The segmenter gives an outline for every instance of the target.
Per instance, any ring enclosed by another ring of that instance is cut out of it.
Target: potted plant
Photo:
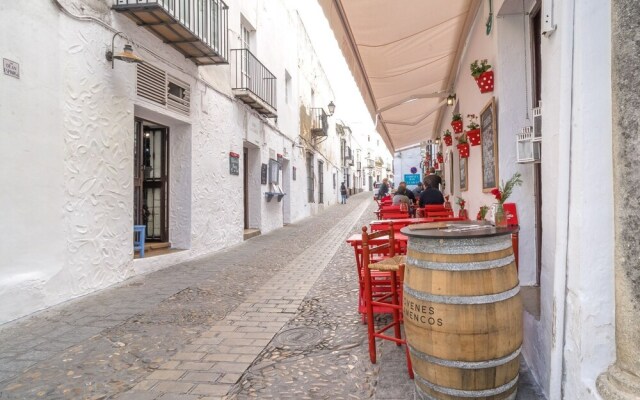
[[[452,117],[452,120],[451,125],[454,132],[455,133],[462,133],[463,131],[463,126],[462,115],[459,113],[454,113]]]
[[[443,134],[443,139],[444,143],[448,146],[452,146],[452,136],[451,131],[447,129]]]
[[[444,197],[445,199],[444,208],[450,210],[451,208],[451,204],[449,200],[449,195],[445,195]]]
[[[438,152],[437,155],[437,162],[441,164],[444,162],[444,158],[442,152]]]
[[[503,206],[505,202],[511,194],[514,188],[522,184],[521,174],[517,171],[505,184],[504,182],[496,188],[491,191],[497,201],[494,205],[494,225],[497,227],[507,227],[507,221]]]
[[[463,134],[456,138],[458,143],[457,146],[458,151],[461,158],[468,158],[470,149],[469,144],[467,140],[466,134]]]
[[[461,197],[457,197],[456,204],[460,207],[458,216],[461,218],[466,219],[468,219],[468,214],[466,209],[465,208],[466,201],[462,198]]]
[[[472,76],[473,76],[482,94],[483,93],[492,92],[494,88],[494,72],[489,70],[493,67],[488,63],[487,58],[482,60],[476,60],[472,63],[470,67]]]
[[[481,140],[481,133],[479,124],[477,122],[478,117],[474,114],[468,114],[467,117],[470,122],[467,126],[468,129],[466,133],[467,137],[469,141],[472,146],[476,146],[480,144]]]
[[[477,215],[477,220],[482,221],[480,220],[485,220],[487,214],[489,209],[489,207],[485,205],[484,205],[480,207],[480,208]]]

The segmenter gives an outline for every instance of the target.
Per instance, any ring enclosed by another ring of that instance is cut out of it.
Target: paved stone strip
[[[157,370],[149,375],[124,396],[118,398],[141,398],[143,392],[161,392],[167,394],[186,394],[200,396],[206,395],[220,398],[226,395],[232,387],[279,331],[295,314],[304,299],[335,253],[342,244],[346,235],[371,203],[364,202],[339,221],[314,244],[299,255],[285,268],[279,271],[268,281],[225,317],[183,348]],[[269,265],[269,260],[265,259],[265,266]]]

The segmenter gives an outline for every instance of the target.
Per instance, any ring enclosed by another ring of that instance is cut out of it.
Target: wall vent
[[[166,73],[160,69],[153,66],[147,63],[142,63],[137,65],[137,94],[141,97],[162,105],[166,105],[166,88],[167,86]]]
[[[148,63],[142,63],[137,65],[137,82],[136,89],[137,95],[141,97],[163,106],[170,110],[186,115],[190,115],[190,86],[183,81],[168,74],[164,71]]]

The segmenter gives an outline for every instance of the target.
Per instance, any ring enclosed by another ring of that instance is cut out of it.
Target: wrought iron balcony
[[[198,65],[206,65],[228,63],[228,6],[221,0],[114,0],[113,10],[123,13],[137,24],[146,28],[193,62]]]
[[[328,116],[325,112],[323,108],[311,108],[311,132],[313,136],[322,136],[326,137],[328,134],[328,130],[329,126],[328,121]]]
[[[374,168],[375,166],[374,164],[374,160],[372,159],[366,159],[367,163],[367,168]]]
[[[276,100],[276,91],[277,81],[275,76],[247,49],[231,49],[232,75],[232,88],[234,95],[253,108],[258,112],[270,118],[277,117]]]

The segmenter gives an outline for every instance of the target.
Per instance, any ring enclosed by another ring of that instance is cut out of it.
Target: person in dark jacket
[[[341,204],[346,204],[347,198],[347,190],[343,181],[340,188],[341,196]]]
[[[424,207],[426,205],[431,205],[435,204],[442,205],[445,201],[442,193],[438,190],[432,187],[426,182],[426,189],[422,192],[420,196],[419,203],[420,207]]]
[[[424,179],[425,183],[425,187],[428,183],[433,189],[440,190],[440,186],[442,185],[442,178],[438,175],[435,172],[435,168],[431,167],[429,169],[429,173]]]

